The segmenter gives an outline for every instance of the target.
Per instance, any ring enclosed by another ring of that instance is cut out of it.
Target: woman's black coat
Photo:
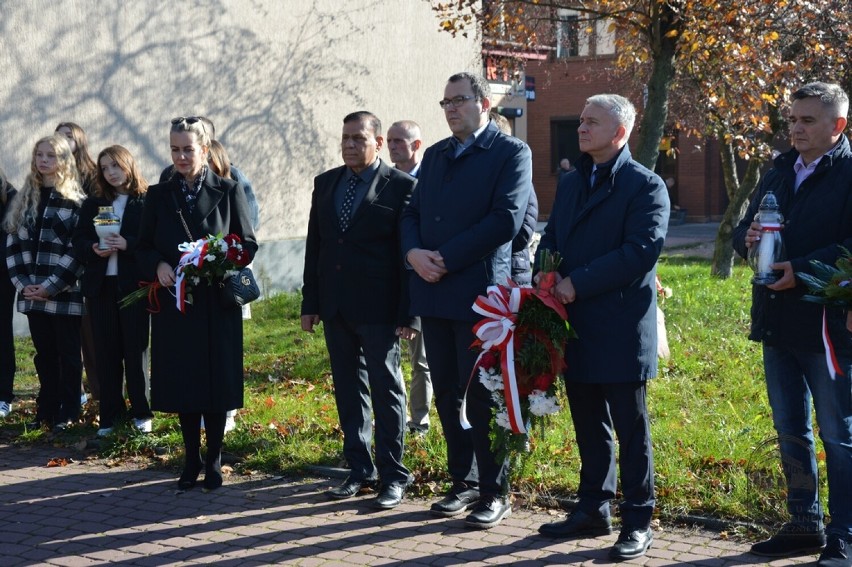
[[[173,296],[174,288],[160,289],[157,293],[161,311],[152,315],[152,339],[151,408],[166,412],[223,412],[243,406],[243,339],[241,309],[237,306],[227,307],[219,300],[217,287],[208,285],[203,281],[192,290],[192,304],[182,313],[178,310]],[[255,255],[257,245],[251,223],[249,209],[243,189],[234,181],[223,179],[208,171],[201,188],[193,212],[189,214],[177,178],[149,187],[143,215],[138,252],[138,260],[144,280],[157,281],[156,269],[159,262],[164,261],[175,269],[181,256],[178,245],[189,240],[176,209],[179,205],[194,240],[219,233],[239,235],[251,258]]]

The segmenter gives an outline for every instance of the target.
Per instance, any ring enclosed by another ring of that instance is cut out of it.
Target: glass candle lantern
[[[761,200],[757,213],[753,219],[761,225],[761,233],[759,239],[754,242],[749,250],[748,257],[748,263],[754,272],[753,283],[759,285],[767,285],[776,283],[780,277],[781,272],[772,269],[771,265],[784,261],[786,257],[781,232],[784,219],[773,191],[768,191]]]
[[[105,238],[111,235],[118,234],[120,230],[121,224],[120,218],[116,215],[112,206],[103,206],[99,208],[98,214],[94,219],[94,224],[96,233],[99,239],[98,248],[101,250],[109,250],[110,246],[105,243]]]

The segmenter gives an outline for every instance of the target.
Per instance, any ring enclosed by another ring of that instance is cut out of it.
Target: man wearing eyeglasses
[[[437,408],[447,442],[448,468],[454,484],[444,498],[431,506],[432,514],[448,518],[472,509],[465,524],[478,529],[495,527],[510,511],[506,462],[498,462],[490,448],[489,429],[493,408],[489,392],[477,380],[469,381],[477,355],[469,348],[475,338],[472,329],[477,317],[471,308],[477,296],[485,293],[488,285],[505,284],[511,273],[511,241],[521,228],[532,184],[531,151],[524,142],[502,133],[488,117],[491,105],[489,84],[480,76],[468,72],[450,76],[440,103],[452,135],[425,150],[417,189],[402,216],[402,249],[411,271],[410,288],[412,315],[420,315]],[[460,425],[460,405],[467,387],[467,416],[472,428],[467,430]]]

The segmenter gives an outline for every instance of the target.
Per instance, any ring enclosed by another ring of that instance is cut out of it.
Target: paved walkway
[[[412,499],[392,511],[372,511],[367,497],[340,502],[328,501],[320,492],[340,481],[274,477],[227,479],[223,487],[209,494],[197,489],[185,492],[176,491],[176,474],[132,464],[111,468],[105,459],[86,460],[71,449],[44,447],[17,447],[0,443],[0,566],[31,565],[192,565],[207,564],[241,566],[280,564],[305,565],[608,565],[607,551],[616,536],[565,542],[541,538],[536,532],[537,525],[554,519],[557,514],[517,508],[500,526],[488,531],[466,531],[461,520],[430,517],[427,501]],[[657,526],[654,544],[647,556],[627,564],[666,566],[792,565],[814,561],[812,556],[768,563],[748,553],[747,543],[727,539],[715,532]],[[51,459],[82,458],[65,466],[47,467]]]

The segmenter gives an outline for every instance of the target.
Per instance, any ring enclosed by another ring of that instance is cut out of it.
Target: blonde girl
[[[38,140],[32,152],[31,170],[23,186],[10,203],[2,226],[8,234],[6,260],[10,278],[18,293],[17,310],[27,316],[35,350],[34,363],[40,381],[35,426],[45,424],[62,429],[79,419],[82,364],[80,354],[80,322],[84,306],[77,282],[83,270],[72,251],[72,234],[76,224],[79,207],[84,197],[71,149],[64,136],[55,134]]]

